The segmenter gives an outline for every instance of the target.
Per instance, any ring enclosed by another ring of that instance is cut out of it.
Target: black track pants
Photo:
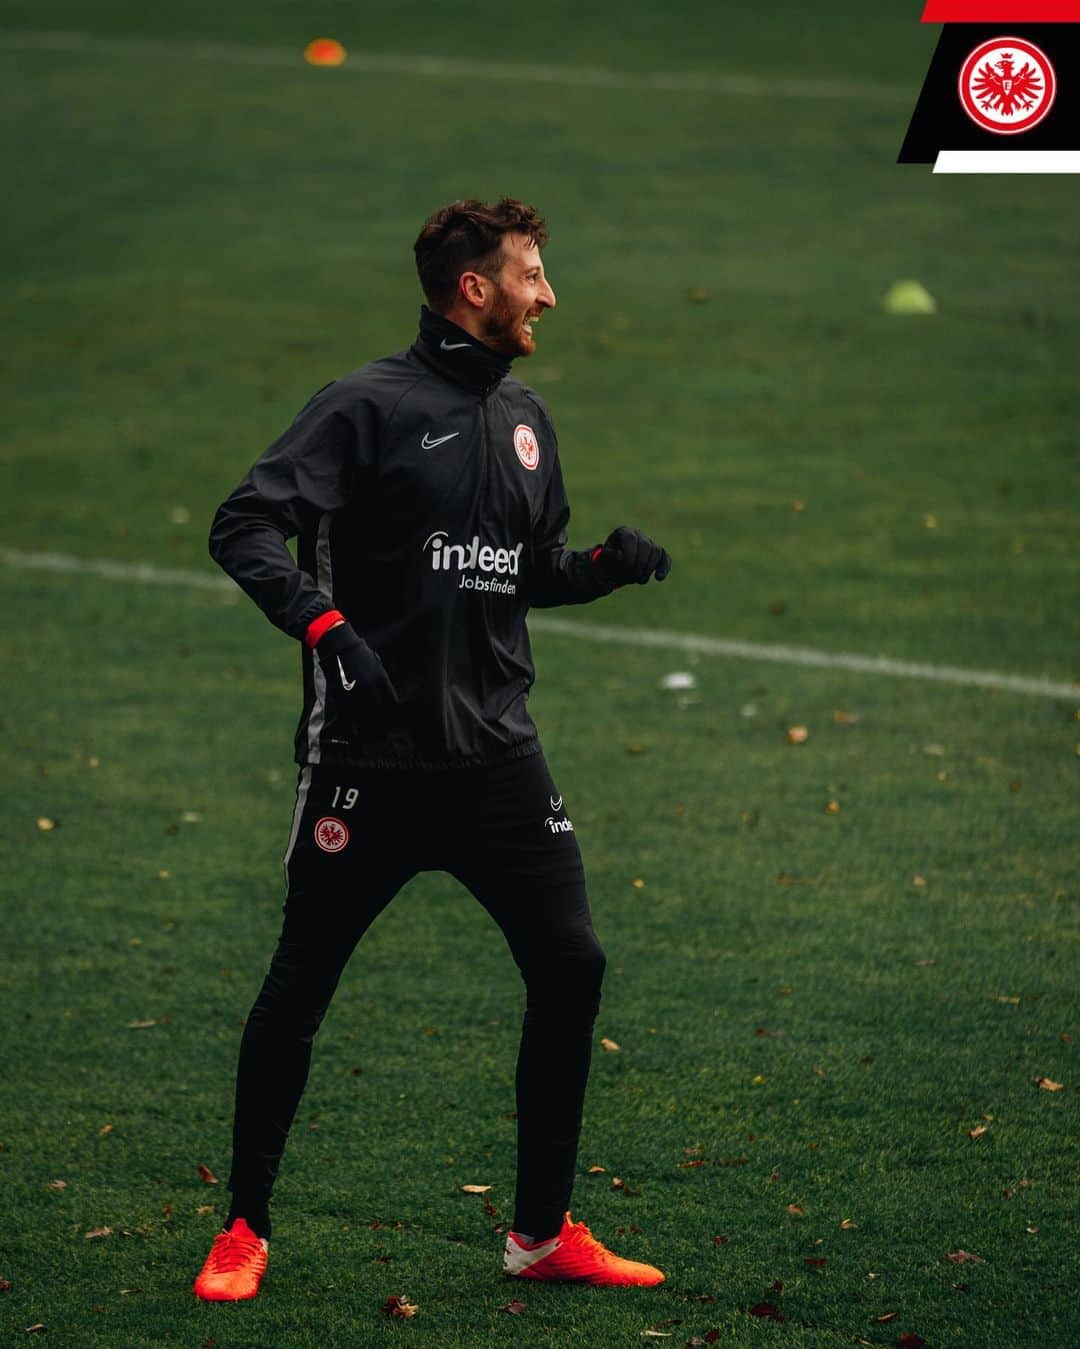
[[[424,772],[302,768],[286,865],[285,919],[270,969],[245,1025],[238,1066],[231,1180],[235,1211],[266,1205],[273,1187],[288,1133],[307,1080],[313,1040],[356,943],[405,882],[422,870],[447,870],[470,890],[501,927],[525,983],[526,1004],[516,1078],[518,1157],[515,1228],[541,1238],[557,1232],[570,1201],[584,1098],[605,959],[591,923],[580,853],[559,793],[540,752],[497,766]]]

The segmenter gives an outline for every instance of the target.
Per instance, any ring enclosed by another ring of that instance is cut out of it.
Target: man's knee
[[[606,964],[606,956],[595,934],[589,929],[569,942],[558,944],[544,956],[529,961],[522,970],[530,1006],[545,1004],[561,1005],[568,1008],[591,1008],[594,1014],[599,1003]]]
[[[248,1019],[262,1027],[287,1030],[294,1037],[309,1040],[313,1038],[326,1014],[340,978],[342,967],[339,959],[327,960],[311,950],[281,943],[276,951],[269,970]]]

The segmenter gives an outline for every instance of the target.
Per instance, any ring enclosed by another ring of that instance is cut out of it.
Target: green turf
[[[583,847],[609,971],[598,1030],[622,1049],[595,1052],[574,1211],[615,1248],[668,1270],[659,1291],[506,1287],[497,1270],[513,1184],[512,1077],[521,996],[516,971],[484,912],[446,878],[423,876],[377,922],[350,967],[324,1029],[279,1186],[270,1272],[254,1305],[200,1306],[189,1289],[228,1197],[199,1179],[200,1163],[225,1180],[235,1049],[281,919],[280,863],[291,814],[298,655],[241,597],[4,568],[10,618],[5,639],[2,1004],[5,1029],[0,1143],[0,1321],[15,1339],[43,1321],[47,1342],[75,1345],[360,1346],[397,1336],[440,1345],[637,1344],[648,1327],[744,1345],[894,1344],[905,1331],[935,1345],[1068,1346],[1080,1338],[1075,1302],[1076,703],[763,663],[701,659],[538,635],[534,712]],[[538,202],[553,226],[546,266],[560,300],[523,375],[550,399],[582,545],[625,518],[662,536],[677,560],[671,580],[575,616],[1068,679],[1077,674],[1075,524],[1076,185],[1068,180],[940,179],[893,163],[911,107],[900,101],[736,99],[243,66],[189,59],[13,51],[0,34],[8,182],[3,272],[6,546],[205,570],[208,517],[251,460],[325,379],[411,341],[418,301],[409,246],[425,215],[453,195],[508,191]],[[813,24],[792,4],[757,14],[688,6],[680,24],[649,5],[473,10],[481,51],[457,12],[428,4],[358,19],[352,6],[189,6],[173,11],[6,4],[5,25],[296,47],[322,30],[355,48],[580,65],[884,81],[917,92],[933,40],[907,5],[884,15],[838,4]],[[890,281],[910,274],[938,297],[936,317],[901,321],[879,308]],[[398,1292],[420,1304],[409,1325],[385,1323],[379,1305]],[[677,667],[698,677],[690,700],[658,688]],[[459,1186],[489,1182],[496,1217]],[[783,1309],[784,1325],[748,1315],[764,1299]],[[517,1291],[528,1306],[518,1319],[496,1309]]]

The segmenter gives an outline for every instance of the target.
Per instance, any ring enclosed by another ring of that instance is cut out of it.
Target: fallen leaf
[[[894,1321],[899,1318],[900,1314],[897,1310],[879,1315],[876,1319],[877,1322],[883,1324]]]
[[[55,1179],[48,1182],[48,1188],[58,1191],[61,1191],[67,1188],[67,1182],[62,1179]]]
[[[786,738],[790,744],[801,744],[807,741],[809,732],[807,727],[799,725],[788,727]]]
[[[602,1048],[611,1052],[616,1052],[620,1051],[620,1045],[613,1040],[605,1037],[601,1039]]]
[[[716,1343],[719,1339],[719,1330],[715,1328],[708,1331],[704,1337],[706,1343]]]
[[[635,878],[632,882],[633,888],[638,889],[644,888],[646,882],[641,878]]]
[[[1007,995],[999,994],[995,996],[997,1001],[1001,1003],[1014,1005],[1020,1002],[1020,997],[1015,995]]]
[[[418,1310],[418,1306],[409,1302],[405,1295],[392,1295],[386,1299],[382,1307],[383,1313],[388,1316],[401,1319],[410,1319],[415,1316]]]
[[[806,509],[805,504],[801,499],[795,499],[792,503],[792,509],[797,513],[801,513]]]
[[[912,877],[912,884],[918,888],[924,888],[927,884],[926,879],[921,875],[917,874]]]
[[[804,1264],[812,1268],[823,1268],[827,1263],[827,1257],[803,1257]]]
[[[461,1186],[461,1190],[466,1193],[475,1194],[483,1194],[489,1191],[493,1186],[489,1184],[466,1184]]]
[[[839,802],[835,800],[830,800],[827,804],[825,808],[826,813],[833,814],[839,814],[841,811],[841,807]]]
[[[714,1245],[720,1245],[727,1244],[729,1239],[727,1235],[721,1234],[713,1237]]]
[[[647,1329],[641,1332],[642,1337],[655,1338],[671,1338],[673,1332],[659,1331],[651,1329]]]
[[[1062,1090],[1063,1083],[1055,1081],[1047,1077],[1034,1078],[1035,1084],[1040,1088],[1052,1092]]]
[[[85,1239],[95,1239],[107,1237],[112,1234],[112,1229],[106,1226],[93,1229],[84,1233]]]
[[[25,1333],[32,1333],[44,1331],[46,1327],[45,1323],[35,1323],[24,1328]]]
[[[787,1212],[795,1216],[805,1216],[805,1211],[800,1205],[793,1203],[789,1203],[787,1206]]]
[[[214,1205],[207,1204],[197,1206],[196,1213],[201,1215],[214,1212]]]
[[[592,1174],[605,1173],[607,1169],[599,1165],[595,1165],[588,1168],[588,1174]]]
[[[47,817],[39,817],[36,822],[39,830],[43,832],[48,832],[54,830],[56,826],[56,822],[52,819]]]
[[[1025,1230],[1029,1234],[1033,1235],[1039,1233],[1039,1227],[1035,1225],[1028,1225]]]
[[[988,1126],[983,1124],[976,1126],[967,1132],[969,1137],[973,1139],[977,1139],[983,1135],[988,1131]]]
[[[984,1263],[983,1258],[974,1253],[970,1253],[962,1249],[956,1251],[947,1253],[944,1258],[949,1261],[955,1263],[964,1263],[968,1262],[979,1263]]]
[[[11,1281],[0,1277],[0,1293],[10,1291],[12,1286]]]
[[[924,1349],[926,1342],[923,1338],[916,1334],[908,1332],[904,1332],[898,1338],[897,1343],[898,1349]]]
[[[766,1302],[762,1302],[749,1309],[749,1314],[756,1317],[775,1320],[779,1322],[784,1322],[785,1318],[781,1310],[771,1303]]]
[[[612,1179],[612,1188],[619,1190],[628,1195],[635,1195],[639,1193],[638,1189],[630,1186],[619,1177],[617,1176]]]
[[[158,1024],[158,1018],[152,1019],[138,1020],[126,1023],[126,1028],[131,1029],[140,1029],[152,1027]]]
[[[840,1223],[840,1228],[843,1230],[851,1230],[857,1228],[858,1224],[849,1218],[845,1218]]]
[[[526,1304],[518,1300],[512,1300],[505,1304],[499,1306],[496,1310],[505,1312],[514,1315],[519,1315],[526,1310]]]
[[[856,725],[859,719],[858,714],[837,709],[834,713],[834,720],[836,724],[845,725]]]
[[[932,742],[922,745],[922,752],[926,755],[936,757],[941,757],[945,755],[946,751],[944,746],[940,744]]]
[[[207,1184],[211,1184],[215,1185],[219,1183],[217,1178],[208,1167],[200,1163],[198,1166],[198,1172],[202,1180]]]

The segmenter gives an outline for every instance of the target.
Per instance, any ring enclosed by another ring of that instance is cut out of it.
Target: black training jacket
[[[527,609],[584,602],[610,592],[591,562],[592,552],[566,549],[569,510],[558,458],[556,435],[545,404],[536,393],[508,375],[509,364],[458,326],[422,306],[419,339],[407,350],[374,362],[320,389],[216,512],[210,535],[210,554],[278,627],[302,643],[304,703],[295,741],[297,763],[333,766],[433,767],[498,761],[535,752],[538,733],[525,705],[535,672],[526,625]],[[312,619],[337,608],[382,659],[401,701],[375,737],[364,742],[351,738],[328,707],[322,667],[302,640]],[[295,563],[285,540],[298,537]]]

